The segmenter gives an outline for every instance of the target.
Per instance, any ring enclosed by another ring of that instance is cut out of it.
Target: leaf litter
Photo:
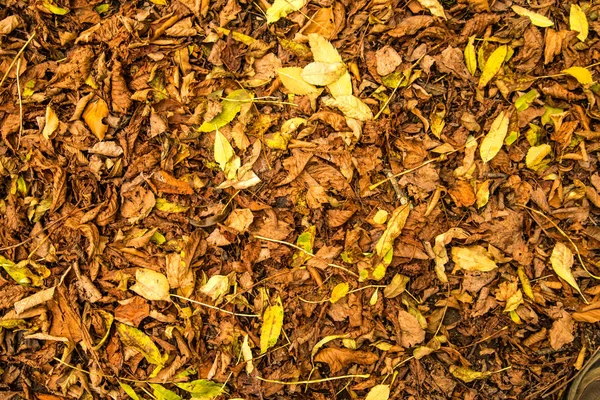
[[[111,398],[203,399],[324,398],[558,398],[599,342],[600,300],[600,177],[597,172],[600,131],[597,45],[600,28],[594,2],[560,2],[420,0],[407,1],[199,0],[88,3],[44,0],[39,2],[7,2],[0,14],[0,135],[0,174],[4,183],[0,205],[0,390],[6,399]]]

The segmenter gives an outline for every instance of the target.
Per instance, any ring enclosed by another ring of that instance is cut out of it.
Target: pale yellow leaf
[[[373,119],[373,115],[371,110],[366,104],[356,97],[352,95],[348,96],[341,96],[335,99],[329,99],[325,100],[324,104],[329,107],[332,107],[340,109],[346,117],[353,118],[362,121],[368,121]]]
[[[403,205],[394,210],[385,230],[379,239],[375,247],[376,253],[380,256],[385,256],[388,251],[392,250],[394,241],[400,234],[408,218],[410,211],[410,207],[407,205]]]
[[[501,111],[492,124],[488,133],[481,143],[480,150],[480,154],[483,161],[485,163],[493,159],[501,149],[508,131],[509,118]]]
[[[419,3],[430,11],[432,15],[440,17],[444,19],[447,19],[445,15],[443,7],[438,0],[418,0]]]
[[[533,170],[537,170],[543,160],[547,155],[551,153],[551,147],[547,144],[543,144],[538,146],[534,146],[529,149],[526,156],[526,166]]]
[[[223,134],[221,134],[217,129],[214,144],[214,158],[229,180],[234,179],[242,161],[236,156],[232,147]]]
[[[440,102],[436,104],[431,113],[430,118],[430,128],[432,133],[438,138],[440,138],[442,132],[445,125],[446,108],[444,104]]]
[[[82,115],[84,120],[92,132],[99,140],[103,140],[105,135],[108,130],[108,125],[103,124],[103,119],[107,117],[109,113],[108,106],[106,102],[100,98],[95,101],[90,101],[87,105]]]
[[[332,83],[327,86],[331,94],[335,98],[345,96],[349,96],[353,94],[352,84],[350,75],[347,70],[339,79]]]
[[[471,382],[475,380],[484,379],[491,375],[491,372],[482,372],[476,371],[466,367],[462,367],[451,365],[449,368],[450,373],[455,377],[467,383]]]
[[[489,82],[499,71],[505,59],[508,52],[508,47],[505,45],[501,45],[493,51],[485,63],[484,67],[479,80],[478,87],[479,89],[483,89]]]
[[[365,399],[366,400],[387,400],[389,399],[390,391],[390,385],[381,384],[375,386],[370,390]]]
[[[44,130],[43,128],[42,134],[45,139],[50,139],[51,135],[55,132],[59,125],[59,120],[57,115],[53,109],[48,105],[46,109]]]
[[[245,334],[243,343],[242,344],[241,348],[241,352],[245,362],[246,362],[246,373],[251,374],[254,370],[253,360],[252,362],[253,357],[251,349],[249,345],[249,339],[248,334]]]
[[[477,245],[467,247],[453,247],[451,252],[452,254],[452,259],[455,264],[455,269],[458,268],[465,270],[472,271],[488,272],[497,268],[496,264],[492,259],[487,251],[484,247]]]
[[[308,35],[310,48],[313,55],[314,61],[318,62],[335,63],[342,63],[343,61],[336,48],[329,41],[319,34],[314,33]]]
[[[540,14],[516,5],[512,5],[512,10],[517,14],[524,17],[528,17],[533,25],[540,27],[549,27],[555,25],[552,21],[546,17]]]
[[[574,66],[564,70],[561,72],[571,76],[575,78],[580,84],[584,85],[593,84],[593,78],[591,72],[587,69],[583,67]]]
[[[167,277],[161,273],[150,269],[143,268],[136,271],[136,283],[130,287],[130,289],[148,300],[153,300],[157,301],[162,300],[167,301],[170,299],[169,294],[170,286]]]
[[[409,277],[401,274],[396,274],[393,278],[391,282],[385,287],[384,292],[384,296],[387,298],[392,298],[396,297],[405,291],[407,285],[410,279]]]
[[[213,275],[208,281],[207,283],[200,288],[200,292],[209,297],[214,301],[222,297],[228,293],[229,289],[229,280],[227,276],[221,275]]]
[[[304,95],[316,93],[320,90],[318,88],[305,81],[301,76],[302,72],[302,68],[298,67],[287,67],[283,68],[276,69],[276,71],[284,87],[292,93],[298,95]]]
[[[476,196],[476,200],[477,208],[481,208],[487,204],[489,199],[489,192],[490,180],[485,180],[477,189]]]
[[[384,224],[386,221],[388,216],[388,212],[385,210],[381,210],[381,209],[377,211],[377,212],[373,217],[373,222],[377,223],[378,224]]]
[[[333,290],[330,298],[330,302],[333,304],[345,297],[348,293],[349,289],[349,285],[346,281],[335,286]]]
[[[475,75],[477,68],[477,58],[475,49],[474,45],[475,35],[468,38],[469,39],[464,51],[465,60],[468,71],[473,75]]]
[[[284,312],[280,297],[278,297],[275,304],[268,307],[265,311],[263,317],[263,323],[261,328],[260,341],[260,346],[261,354],[264,354],[270,348],[276,344],[281,332],[283,324]]]
[[[570,23],[570,30],[574,31],[579,32],[577,38],[582,42],[586,40],[588,36],[589,30],[589,26],[587,18],[585,14],[582,10],[580,6],[576,4],[571,4],[569,21]]]
[[[302,71],[301,76],[305,81],[313,85],[321,86],[325,86],[333,83],[340,79],[346,71],[346,66],[342,63],[314,62],[305,66]]]
[[[550,260],[552,267],[556,274],[574,288],[581,294],[581,291],[571,271],[573,264],[573,253],[566,245],[561,242],[557,242],[552,252]]]
[[[267,18],[267,23],[270,24],[275,22],[293,12],[299,10],[306,4],[307,0],[275,0],[273,4],[268,8],[266,12]]]

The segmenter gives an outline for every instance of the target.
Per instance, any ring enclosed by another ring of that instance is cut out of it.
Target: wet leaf
[[[346,66],[342,63],[318,62],[314,62],[305,66],[302,71],[301,76],[302,79],[312,85],[325,86],[333,83],[340,79],[346,71]]]
[[[153,270],[144,268],[136,270],[136,282],[130,289],[148,300],[161,300],[166,301],[170,300],[169,292],[170,288],[167,277],[161,273]]]
[[[159,366],[164,365],[168,357],[168,354],[162,355],[154,342],[144,333],[138,329],[129,325],[117,322],[116,327],[117,332],[123,344],[133,348],[140,352],[150,364],[159,365]]]
[[[557,242],[552,252],[550,260],[552,268],[558,276],[564,280],[584,297],[572,273],[571,269],[573,265],[573,254],[569,248],[564,244],[560,242]]]
[[[484,247],[477,245],[467,247],[453,247],[451,251],[452,255],[452,259],[455,264],[455,269],[458,268],[469,271],[474,271],[472,270],[483,272],[491,271],[497,268],[496,264],[492,259],[487,251]]]
[[[578,32],[577,38],[583,42],[587,39],[588,35],[589,29],[588,21],[586,15],[578,4],[571,4],[570,9],[569,24],[570,22],[570,30]]]
[[[478,87],[480,89],[484,89],[491,80],[498,72],[501,68],[503,64],[508,53],[508,47],[505,45],[501,45],[493,51],[485,63],[479,80]]]
[[[481,143],[480,150],[480,155],[484,163],[488,162],[496,156],[501,149],[508,131],[510,119],[501,111],[492,124],[488,133]]]
[[[388,385],[381,384],[375,386],[370,390],[365,399],[366,400],[387,400],[389,399],[390,391],[390,386]]]
[[[332,291],[330,299],[329,299],[332,304],[334,304],[343,298],[348,294],[349,288],[349,284],[346,282],[342,282],[344,283],[337,284]]]
[[[270,24],[276,22],[280,19],[285,17],[289,14],[295,11],[299,10],[306,4],[307,0],[275,0],[273,4],[268,8],[266,12],[267,18],[267,23]]]
[[[517,14],[524,17],[528,17],[533,25],[540,27],[549,27],[555,25],[552,21],[546,17],[542,15],[524,8],[516,5],[512,5],[512,10]]]
[[[284,68],[278,68],[276,71],[279,76],[280,80],[287,90],[294,94],[299,95],[305,95],[319,92],[318,88],[305,81],[301,76],[303,69],[299,67],[286,67]]]
[[[575,78],[580,84],[584,85],[588,85],[593,83],[593,78],[591,73],[588,69],[581,67],[575,66],[564,70],[561,72],[571,76]]]
[[[253,94],[243,89],[239,89],[231,92],[226,98],[222,100],[221,107],[221,112],[215,116],[212,120],[203,123],[198,129],[199,132],[211,132],[221,128],[231,122],[240,111],[243,104],[252,101],[253,97]]]
[[[281,332],[283,324],[284,312],[280,297],[278,297],[275,304],[268,307],[265,311],[263,317],[263,322],[260,335],[260,344],[261,354],[264,354],[270,348],[276,344]]]
[[[356,97],[351,95],[352,96],[340,96],[334,99],[329,99],[324,102],[326,106],[340,109],[346,117],[356,119],[360,121],[368,121],[373,119],[373,115],[371,109],[366,104]]]

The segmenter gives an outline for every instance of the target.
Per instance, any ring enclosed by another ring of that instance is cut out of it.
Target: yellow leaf
[[[187,211],[190,208],[186,206],[183,206],[177,203],[171,202],[163,198],[157,198],[156,201],[155,208],[160,211],[170,213],[178,213]]]
[[[166,301],[170,300],[169,292],[170,288],[167,277],[161,273],[150,269],[143,268],[136,270],[136,283],[130,287],[130,289],[148,300],[153,300],[157,301],[161,300]]]
[[[508,131],[509,118],[501,111],[492,124],[488,133],[481,143],[480,150],[480,154],[483,161],[485,163],[493,159],[497,155],[501,148]]]
[[[440,17],[444,19],[447,19],[445,15],[444,10],[442,6],[439,2],[438,0],[418,0],[419,3],[430,11],[432,15]]]
[[[347,117],[355,119],[362,121],[368,121],[373,119],[373,115],[371,110],[366,104],[356,97],[352,95],[348,96],[341,96],[335,99],[329,99],[325,100],[324,104],[329,107],[334,107],[340,109],[344,114]]]
[[[476,200],[477,208],[481,208],[487,204],[489,199],[489,190],[490,180],[485,180],[477,189],[476,196]]]
[[[475,49],[474,45],[475,35],[468,38],[469,39],[464,51],[465,60],[468,71],[473,75],[475,75],[477,68],[477,58]]]
[[[116,325],[116,329],[123,345],[136,349],[143,355],[150,364],[159,365],[164,365],[168,357],[168,354],[162,355],[156,345],[146,334],[134,327],[123,323],[117,322]]]
[[[574,66],[564,70],[561,72],[571,76],[575,78],[580,84],[584,85],[593,84],[593,78],[591,72],[587,69],[583,67]]]
[[[55,132],[59,125],[59,120],[57,115],[53,109],[48,105],[46,109],[44,130],[43,128],[42,134],[45,139],[50,139],[51,135]]]
[[[526,296],[533,300],[535,299],[532,287],[531,288],[531,283],[523,267],[524,266],[519,265],[517,271],[519,279],[520,279],[521,285]]]
[[[455,269],[458,268],[470,271],[474,270],[482,272],[487,272],[496,269],[497,265],[492,259],[487,251],[484,247],[477,245],[467,247],[453,247],[451,252],[452,254],[452,259],[455,264]]]
[[[217,130],[216,133],[214,145],[214,158],[226,175],[227,179],[231,180],[235,178],[238,170],[241,164],[241,160],[236,156],[232,147],[227,140],[224,135]]]
[[[478,85],[478,89],[483,89],[489,82],[499,71],[505,59],[508,52],[508,48],[505,44],[495,49],[486,61],[482,71]]]
[[[276,71],[284,87],[292,93],[298,95],[305,95],[313,93],[317,93],[319,90],[318,88],[305,81],[301,76],[302,72],[302,68],[298,67],[287,67],[283,68],[278,68]]]
[[[385,287],[384,292],[384,296],[387,298],[392,298],[396,297],[405,291],[407,285],[410,279],[409,277],[401,274],[396,274],[393,278],[391,282]]]
[[[53,1],[49,0],[43,0],[42,3],[42,7],[49,12],[56,15],[65,15],[70,12],[70,9],[57,6]]]
[[[388,216],[388,212],[385,210],[381,210],[380,208],[374,216],[372,221],[378,224],[384,224],[386,221]]]
[[[381,384],[375,386],[370,390],[365,399],[366,400],[387,400],[389,399],[390,391],[390,385]]]
[[[93,134],[100,140],[103,140],[108,129],[108,125],[103,124],[103,119],[107,117],[109,113],[108,107],[106,102],[103,99],[99,98],[95,101],[92,101],[88,103],[83,113],[83,118]]]
[[[229,289],[229,277],[222,275],[213,275],[208,281],[208,282],[199,289],[200,292],[209,297],[214,301],[224,296],[228,293]]]
[[[268,8],[266,12],[267,18],[267,23],[270,24],[275,22],[291,13],[300,9],[306,4],[307,0],[275,0],[273,4]]]
[[[528,17],[533,25],[540,27],[549,27],[555,25],[552,21],[546,17],[542,15],[524,8],[516,5],[512,5],[512,10],[517,14],[524,17]]]
[[[584,297],[571,271],[573,264],[573,253],[568,247],[561,242],[557,242],[552,252],[550,260],[553,269],[558,276],[564,280],[575,289]]]
[[[405,224],[411,209],[408,204],[395,208],[385,230],[376,244],[375,249],[378,259],[371,271],[365,270],[361,272],[361,281],[369,277],[378,281],[384,277],[388,265],[391,263],[393,255],[393,245],[395,240],[400,234]],[[368,275],[362,275],[366,273]]]
[[[588,36],[589,31],[589,27],[587,18],[585,14],[582,10],[579,5],[575,4],[571,4],[569,21],[570,23],[570,30],[574,31],[579,32],[577,38],[582,42],[586,40]]]
[[[221,103],[222,107],[221,112],[214,117],[211,121],[204,122],[198,129],[199,132],[212,132],[226,125],[232,121],[240,111],[244,102],[250,102],[253,98],[253,94],[243,89],[239,89],[231,92]]]
[[[314,62],[305,66],[302,71],[301,76],[305,81],[313,85],[321,86],[325,86],[333,83],[340,79],[346,71],[346,67],[344,63]]]
[[[327,86],[332,96],[336,98],[343,96],[349,96],[353,94],[353,89],[350,75],[347,70],[338,80],[328,85]]]
[[[481,372],[473,370],[469,368],[463,367],[459,367],[452,364],[449,368],[450,373],[456,378],[461,380],[467,383],[471,382],[475,380],[484,379],[491,375],[491,372]]]
[[[281,302],[281,298],[278,296],[276,303],[265,310],[263,317],[263,323],[261,328],[260,345],[261,354],[263,354],[270,348],[276,344],[281,332],[283,324],[284,310]]]
[[[430,128],[433,134],[438,138],[440,138],[443,129],[445,125],[445,120],[444,120],[446,113],[446,106],[442,103],[437,103],[433,109],[430,118]]]
[[[316,62],[337,63],[342,63],[343,61],[336,48],[329,41],[319,34],[314,33],[308,35],[309,43],[311,51]]]
[[[243,343],[242,344],[241,348],[241,352],[245,362],[246,362],[246,371],[249,375],[253,372],[254,368],[253,362],[252,361],[253,357],[251,349],[249,345],[249,339],[248,334],[245,334]]]
[[[533,170],[538,170],[542,161],[551,151],[551,147],[547,144],[543,144],[538,146],[534,146],[529,149],[526,156],[526,166]]]
[[[339,284],[335,286],[333,290],[330,298],[330,302],[333,304],[345,297],[348,293],[349,289],[349,284],[345,282]]]

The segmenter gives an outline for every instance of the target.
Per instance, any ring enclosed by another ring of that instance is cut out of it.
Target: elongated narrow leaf
[[[474,45],[475,35],[468,38],[469,39],[464,51],[465,60],[467,68],[471,75],[475,75],[477,68],[477,58],[475,49]]]
[[[318,88],[305,81],[301,76],[303,68],[298,67],[287,67],[283,68],[280,68],[276,70],[282,83],[288,91],[294,94],[299,95],[305,95],[313,93],[317,93],[319,90]]]
[[[580,6],[576,4],[571,4],[569,21],[570,23],[570,30],[574,31],[579,32],[577,38],[582,42],[586,40],[588,36],[589,32],[589,26],[588,21],[586,15],[582,10]]]
[[[214,143],[214,158],[229,180],[234,179],[241,164],[241,160],[236,156],[232,146],[230,144],[225,136],[217,130]]]
[[[266,309],[263,316],[263,323],[261,329],[260,342],[261,354],[263,354],[270,348],[276,344],[281,332],[283,324],[284,312],[280,297],[278,297],[275,304],[268,307]]]
[[[581,294],[581,291],[572,273],[571,269],[573,265],[573,253],[566,245],[561,242],[557,242],[552,252],[550,261],[553,269],[558,276],[564,280]]]
[[[127,395],[134,400],[141,400],[141,398],[139,396],[130,385],[127,384],[120,381],[119,382],[120,387],[124,390]]]
[[[393,245],[395,240],[400,234],[408,218],[410,211],[410,206],[407,204],[394,210],[385,230],[375,246],[375,252],[378,256],[377,261],[370,272],[370,278],[377,280],[381,280],[385,275],[387,267],[391,262],[393,257]],[[361,271],[361,280],[366,279],[365,273]],[[368,276],[369,271],[366,271]]]
[[[498,72],[500,69],[505,59],[508,52],[508,48],[505,44],[495,49],[486,61],[482,71],[478,85],[478,89],[483,89]]]
[[[295,11],[299,10],[306,4],[307,0],[275,0],[273,4],[268,8],[266,12],[267,18],[267,23],[270,24],[276,22],[280,19],[285,17],[289,14]]]
[[[480,150],[480,154],[483,161],[485,163],[493,159],[501,149],[508,131],[509,118],[501,111],[492,124],[488,133],[481,143]]]
[[[205,379],[200,379],[189,382],[177,383],[176,382],[176,386],[192,394],[192,398],[205,399],[211,399],[216,397],[225,393],[224,387],[222,384]]]
[[[549,27],[555,25],[552,21],[546,17],[540,14],[516,5],[512,5],[512,10],[517,14],[521,16],[528,17],[533,25],[540,27]]]
[[[450,372],[454,377],[459,379],[467,383],[471,382],[475,380],[484,379],[488,377],[493,373],[489,372],[481,372],[468,368],[451,365],[449,368]]]
[[[150,383],[149,385],[153,389],[153,393],[156,398],[156,400],[182,400],[182,397],[170,390],[161,385],[157,384]]]
[[[48,105],[46,109],[44,130],[43,128],[42,134],[45,139],[50,139],[50,136],[55,132],[59,125],[59,120],[57,115],[53,109]]]

